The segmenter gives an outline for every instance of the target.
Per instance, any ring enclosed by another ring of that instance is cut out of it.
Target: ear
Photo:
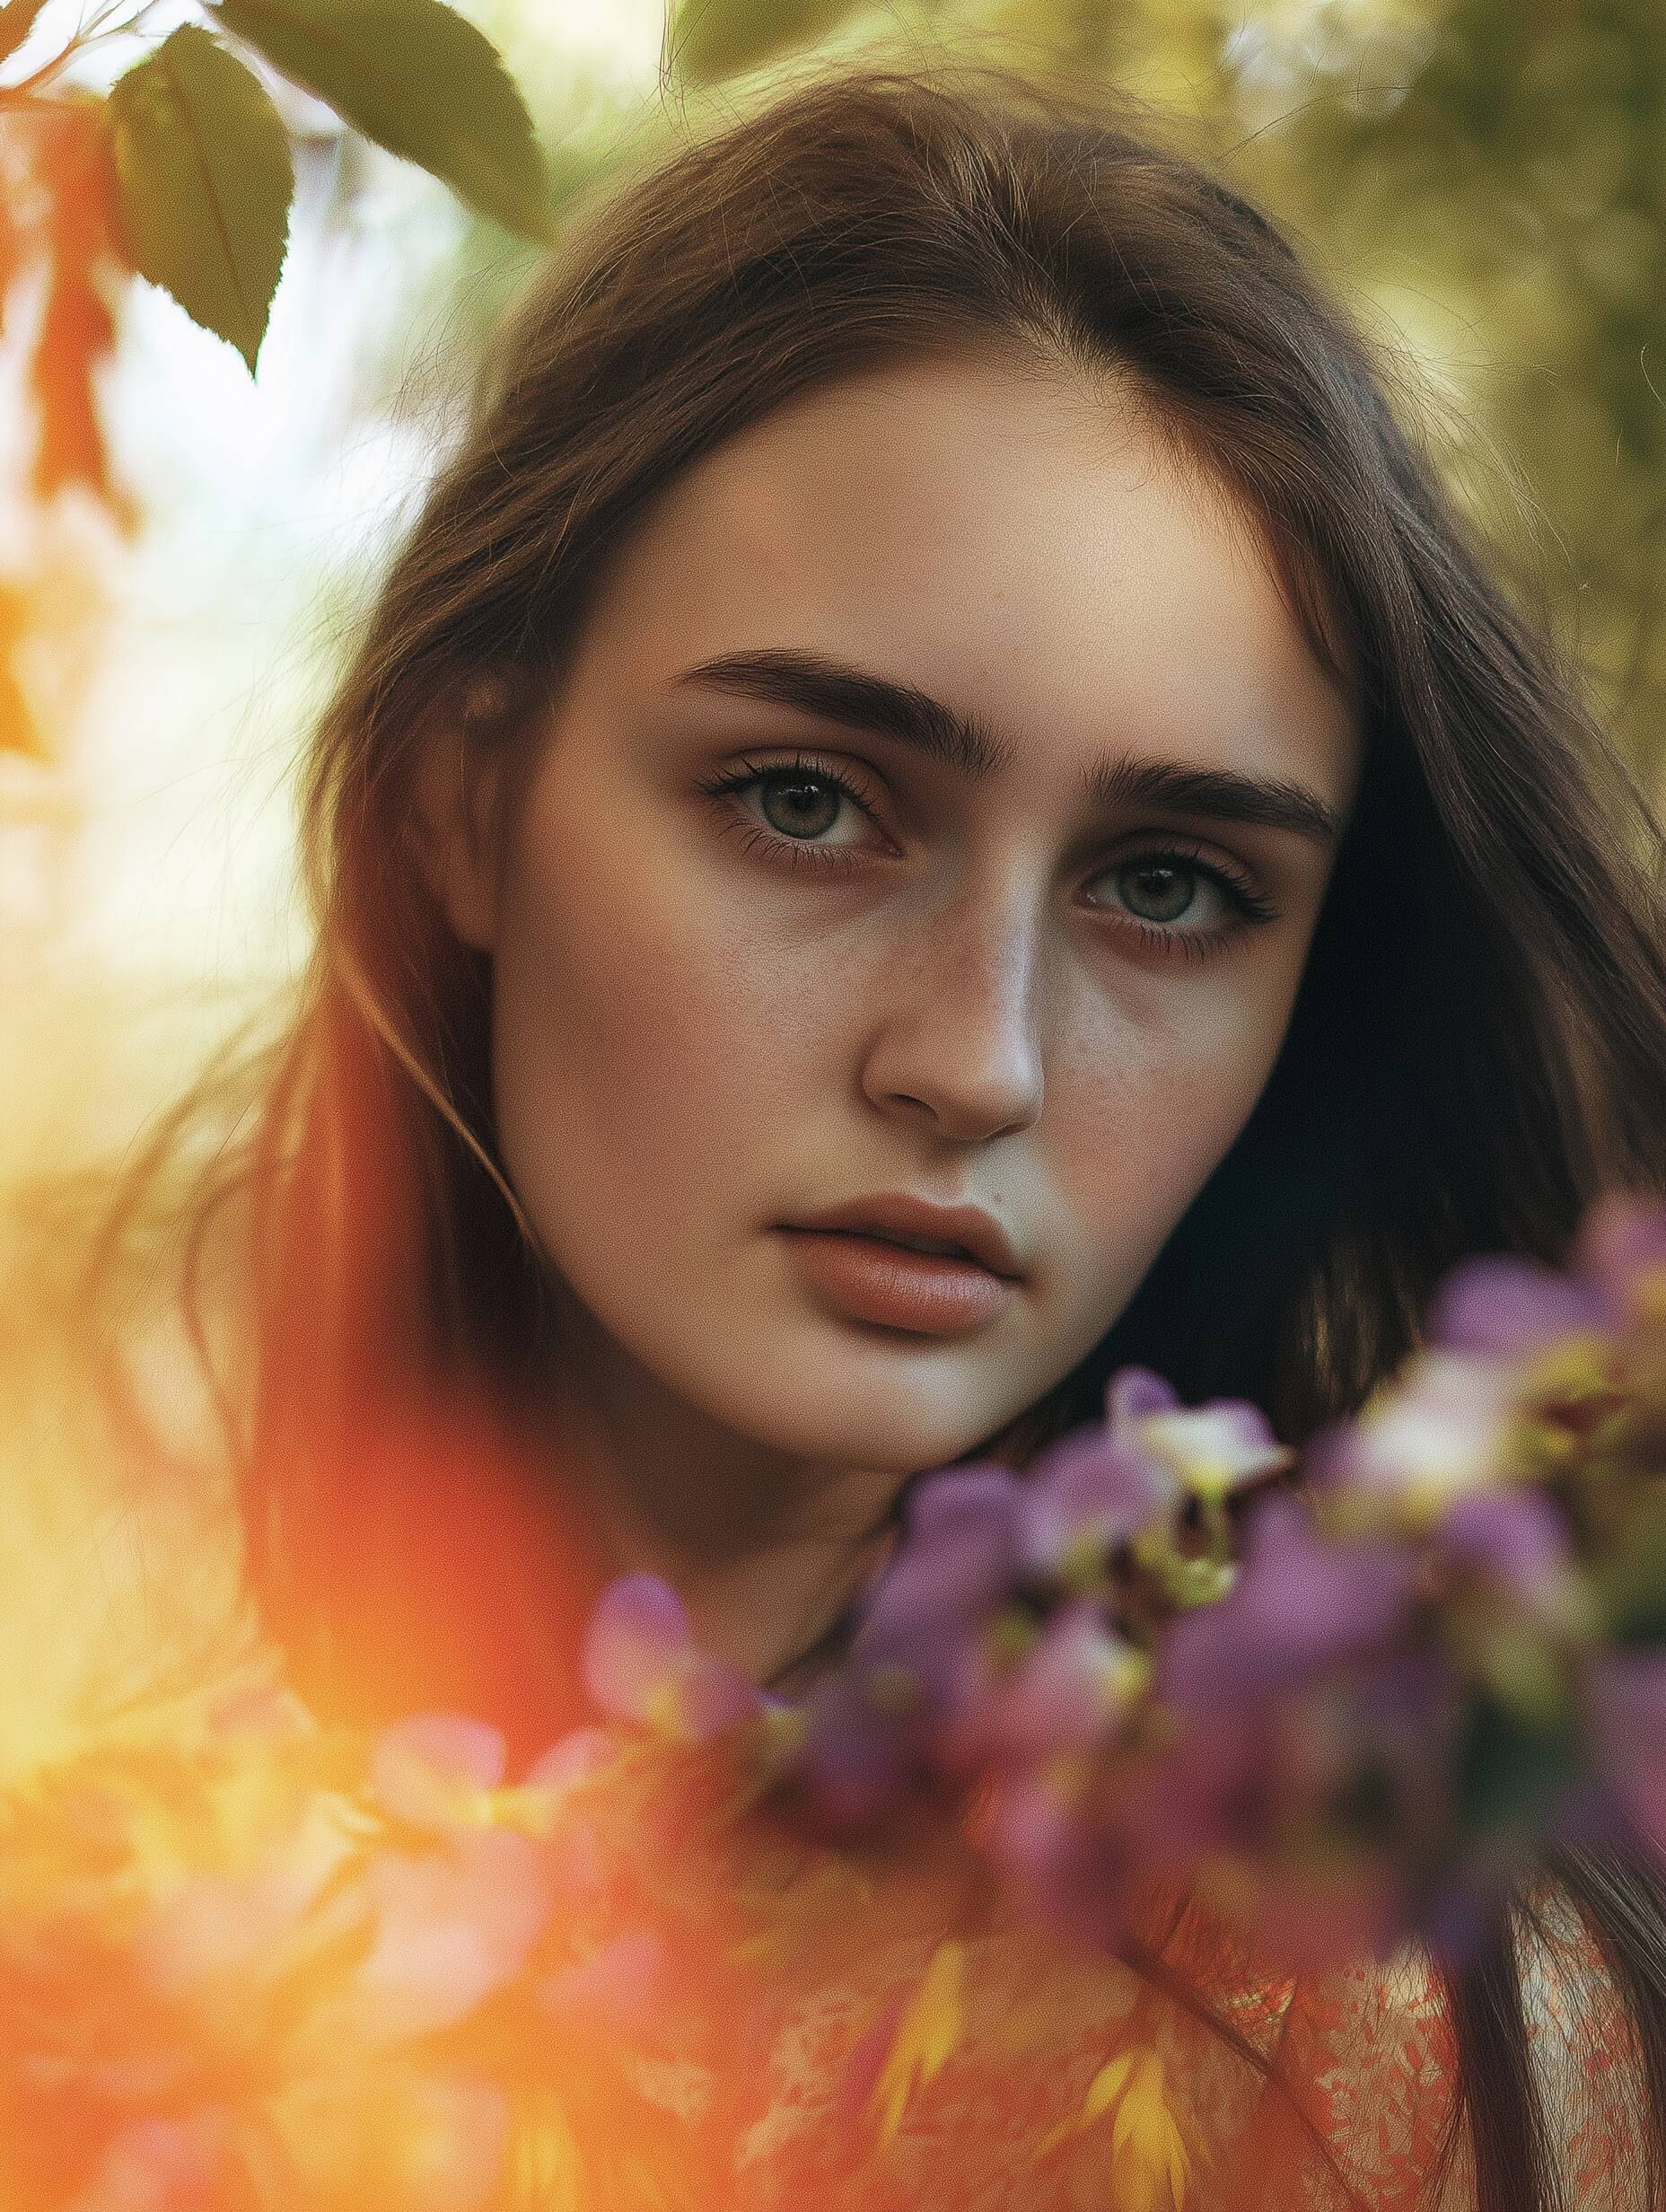
[[[479,951],[491,952],[496,933],[498,864],[497,803],[503,758],[501,749],[481,745],[466,724],[448,724],[426,741],[416,773],[414,832],[419,866],[430,891],[459,939]]]

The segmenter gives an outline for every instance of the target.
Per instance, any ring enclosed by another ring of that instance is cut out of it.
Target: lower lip
[[[797,1252],[801,1267],[823,1294],[848,1315],[891,1328],[934,1335],[960,1335],[987,1323],[1006,1309],[1016,1285],[973,1261],[913,1251],[872,1237],[853,1233],[788,1229],[784,1232]]]

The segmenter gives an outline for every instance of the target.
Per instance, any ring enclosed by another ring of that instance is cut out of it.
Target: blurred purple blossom
[[[934,1472],[920,1483],[908,1500],[903,1537],[869,1597],[856,1639],[856,1649],[865,1655],[877,1655],[916,1644],[922,1635],[960,1636],[984,1616],[1008,1587],[1015,1564],[1023,1489],[1011,1470],[988,1465]]]
[[[1151,1456],[1102,1427],[1081,1428],[1056,1443],[1039,1457],[1022,1486],[1016,1514],[1015,1563],[1022,1574],[1058,1578],[1076,1587],[1093,1587],[1109,1551],[1144,1527],[1156,1512],[1175,1505],[1180,1494],[1173,1475]]]
[[[1171,1382],[1151,1370],[1131,1365],[1117,1371],[1108,1381],[1106,1394],[1106,1425],[1111,1435],[1120,1441],[1134,1441],[1137,1423],[1152,1415],[1179,1409],[1182,1401]]]
[[[651,1575],[636,1574],[616,1580],[602,1593],[589,1623],[582,1655],[583,1680],[592,1698],[606,1712],[686,1742],[701,1742],[762,1710],[763,1695],[740,1669],[702,1650],[696,1643],[683,1602],[671,1585]]]
[[[1215,1498],[1290,1463],[1294,1454],[1276,1441],[1263,1412],[1247,1401],[1218,1399],[1191,1409],[1181,1406],[1171,1386],[1147,1370],[1127,1367],[1112,1378],[1106,1395],[1110,1440],[1155,1458],[1185,1489],[1197,1496]]]
[[[1611,1328],[1617,1317],[1611,1299],[1601,1286],[1557,1274],[1534,1262],[1510,1257],[1477,1257],[1460,1263],[1445,1279],[1433,1300],[1427,1328],[1427,1341],[1441,1349],[1478,1358],[1513,1360],[1532,1356],[1566,1336]]]
[[[1105,1742],[1144,1687],[1151,1667],[1143,1654],[1109,1626],[1100,1607],[1080,1600],[1063,1607],[1046,1623],[1030,1650],[986,1697],[971,1725],[972,1736],[983,1756],[1001,1760],[1037,1759],[1060,1750],[1087,1749]]]
[[[1652,1316],[1657,1327],[1666,1317],[1666,1199],[1648,1191],[1607,1191],[1586,1211],[1574,1242],[1573,1257],[1578,1271],[1602,1288],[1624,1316],[1644,1322]]]
[[[1088,1777],[1080,1761],[1057,1757],[1004,1773],[996,1785],[988,1818],[985,1848],[1035,1908],[1078,1941],[1097,1948],[1110,1949],[1123,1930],[1123,1885],[1131,1864],[1114,1832],[1096,1828],[1083,1800]]]
[[[1292,1496],[1264,1498],[1247,1518],[1242,1564],[1232,1588],[1222,1601],[1187,1612],[1170,1625],[1156,1664],[1156,1693],[1169,1703],[1201,1708],[1230,1707],[1339,1658],[1378,1647],[1405,1626],[1416,1580],[1416,1562],[1404,1546],[1378,1541],[1339,1543],[1317,1532],[1310,1507]]]
[[[971,1794],[988,1848],[1081,1932],[1111,1939],[1126,1882],[1180,1870],[1295,1953],[1321,1961],[1346,1944],[1382,1945],[1413,1931],[1459,1946],[1535,1834],[1600,1832],[1617,1797],[1645,1832],[1666,1839],[1666,1658],[1602,1651],[1601,1545],[1630,1541],[1626,1492],[1626,1328],[1666,1321],[1666,1205],[1631,1198],[1591,1209],[1565,1275],[1518,1257],[1475,1258],[1451,1271],[1433,1304],[1425,1345],[1350,1418],[1322,1426],[1305,1443],[1300,1492],[1278,1488],[1229,1516],[1227,1498],[1293,1462],[1256,1406],[1227,1398],[1188,1408],[1160,1374],[1130,1365],[1108,1380],[1104,1419],[1057,1440],[1021,1473],[987,1462],[925,1475],[908,1499],[900,1541],[870,1592],[847,1655],[803,1701],[795,1765],[834,1824],[870,1823],[945,1784]],[[697,1670],[686,1620],[672,1593],[640,1576],[619,1587],[586,1654],[592,1689],[608,1709],[646,1719],[686,1706]],[[1576,1524],[1559,1486],[1597,1435],[1611,1505]],[[1570,1718],[1588,1687],[1592,1718],[1585,1768],[1572,1763]],[[706,1701],[712,1716],[757,1711],[757,1693],[723,1692],[721,1672]]]
[[[905,1672],[847,1664],[816,1683],[805,1704],[805,1730],[796,1762],[819,1812],[836,1827],[857,1828],[869,1822],[890,1805],[916,1771],[930,1737],[924,1690]]]
[[[1469,1494],[1457,1500],[1442,1516],[1434,1539],[1442,1559],[1485,1575],[1532,1619],[1547,1627],[1579,1629],[1584,1620],[1582,1592],[1565,1514],[1538,1488],[1521,1484]]]
[[[1402,1524],[1427,1528],[1459,1496],[1507,1479],[1507,1444],[1520,1409],[1520,1387],[1514,1371],[1487,1360],[1438,1348],[1416,1355],[1393,1385],[1381,1391],[1353,1423],[1327,1429],[1318,1455],[1310,1455],[1310,1473],[1327,1488],[1348,1491],[1360,1502],[1383,1508]]]
[[[1592,1669],[1591,1690],[1593,1749],[1597,1765],[1632,1824],[1661,1850],[1666,1850],[1666,1651],[1657,1646],[1606,1653]]]

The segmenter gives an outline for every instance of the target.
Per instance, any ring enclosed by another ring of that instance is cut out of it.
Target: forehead
[[[1020,777],[1118,750],[1292,775],[1299,770],[1345,812],[1356,778],[1355,742],[1350,707],[1314,657],[1285,597],[1260,531],[1223,487],[1184,466],[1129,394],[1067,373],[979,356],[899,362],[796,397],[691,465],[660,496],[622,548],[592,608],[574,680],[653,691],[699,660],[738,650],[786,646],[827,654],[926,690],[1013,741]]]

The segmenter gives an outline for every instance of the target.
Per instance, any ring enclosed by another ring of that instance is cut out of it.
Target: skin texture
[[[981,355],[903,361],[797,398],[681,473],[615,552],[514,799],[436,769],[429,813],[440,891],[458,934],[494,954],[494,1052],[502,1154],[556,1282],[551,1427],[620,1565],[650,1567],[680,1585],[708,1639],[764,1676],[817,1633],[876,1557],[873,1525],[905,1476],[972,1450],[1061,1380],[1111,1324],[1252,1110],[1282,1043],[1335,853],[1281,828],[1197,821],[1149,805],[1096,813],[1079,788],[1087,764],[1123,753],[1297,783],[1346,821],[1358,780],[1354,711],[1307,646],[1250,523],[1213,482],[1182,467],[1127,391],[1065,369]],[[780,1223],[855,1196],[898,1190],[982,1206],[1004,1224],[1028,1277],[1003,1314],[969,1335],[929,1337],[848,1319],[807,1283]],[[977,783],[882,736],[674,680],[714,654],[783,646],[811,651],[915,686],[979,722],[1013,757]],[[1278,912],[1198,958],[1177,940],[1237,917],[1208,877],[1127,868],[1177,847],[1241,873]],[[789,770],[798,757],[852,777],[874,812],[790,776],[715,798],[699,783],[750,761]],[[850,849],[849,868],[809,866],[767,849],[770,837]],[[1178,941],[1162,949],[1136,935],[1141,919]]]

